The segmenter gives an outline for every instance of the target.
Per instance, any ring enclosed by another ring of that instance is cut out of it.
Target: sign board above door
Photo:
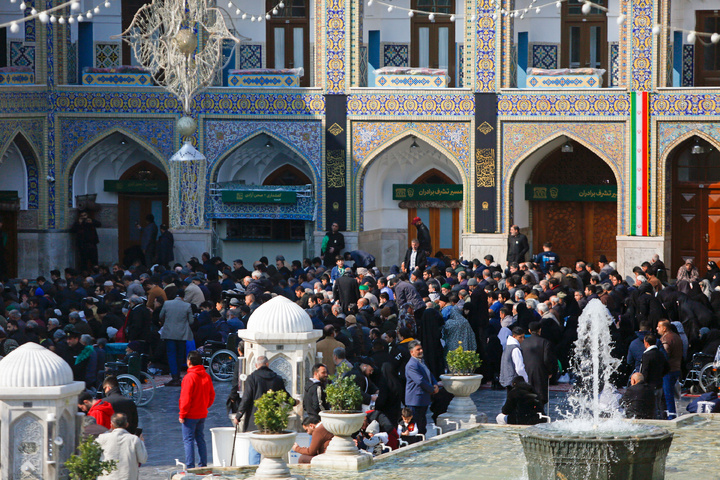
[[[525,200],[532,201],[591,201],[595,202],[597,201],[608,202],[617,201],[617,185],[541,185],[525,184]]]
[[[458,184],[393,184],[393,200],[439,201],[463,201],[463,186]]]

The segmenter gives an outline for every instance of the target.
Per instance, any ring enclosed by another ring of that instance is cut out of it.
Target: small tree
[[[254,416],[255,423],[261,433],[278,434],[283,433],[286,429],[288,425],[289,417],[293,404],[285,391],[277,391],[269,390],[254,402],[256,409]]]
[[[96,480],[98,476],[107,474],[117,469],[117,461],[113,460],[105,461],[101,460],[103,451],[98,442],[91,436],[87,436],[83,442],[78,447],[79,455],[74,454],[65,462],[65,466],[68,470],[72,480]]]
[[[475,351],[468,351],[463,349],[461,341],[457,349],[449,351],[446,357],[449,372],[454,375],[469,375],[473,373],[475,369],[479,367],[481,363],[479,356]]]
[[[349,369],[347,365],[343,363],[338,368],[335,375],[332,378],[332,382],[326,388],[326,399],[332,411],[340,412],[345,411],[355,411],[359,410],[362,404],[362,392],[358,386],[351,377],[342,377]]]

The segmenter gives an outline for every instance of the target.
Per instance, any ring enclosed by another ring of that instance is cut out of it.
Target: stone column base
[[[633,276],[632,270],[635,266],[639,266],[646,261],[651,262],[653,254],[658,254],[663,261],[668,265],[668,259],[664,256],[666,244],[665,237],[622,236],[617,236],[617,269],[619,273],[625,277],[629,276]],[[672,276],[675,272],[668,272],[668,276]]]
[[[174,239],[174,261],[183,264],[189,259],[194,256],[200,258],[203,252],[210,252],[211,246],[212,232],[208,229],[189,230],[175,229],[171,229]]]
[[[373,458],[371,454],[358,451],[357,455],[340,455],[328,453],[323,454],[313,457],[311,461],[311,467],[316,468],[335,470],[358,471],[370,467],[373,463]]]
[[[507,234],[492,234],[468,233],[462,235],[462,254],[464,259],[471,261],[476,258],[482,261],[487,254],[493,255],[495,262],[504,267],[506,263],[507,249]]]
[[[478,413],[466,415],[455,415],[448,413],[441,414],[438,418],[437,424],[442,430],[445,433],[455,430],[466,429],[471,427],[479,423],[487,423],[488,419],[486,414],[479,411]]]

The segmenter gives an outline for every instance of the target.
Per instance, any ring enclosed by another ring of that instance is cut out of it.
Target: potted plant
[[[312,461],[313,465],[323,467],[356,470],[369,465],[372,461],[371,456],[361,454],[351,436],[361,429],[366,416],[360,409],[362,404],[362,393],[352,377],[343,377],[349,369],[346,364],[341,364],[332,378],[332,382],[326,388],[326,400],[330,406],[330,410],[320,412],[322,423],[327,430],[334,435],[324,454],[314,457]]]
[[[254,422],[259,429],[251,433],[250,438],[253,448],[262,455],[262,459],[258,467],[254,479],[267,479],[292,478],[284,457],[291,449],[295,441],[296,433],[287,431],[289,415],[295,402],[288,395],[285,391],[276,391],[269,390],[254,402],[256,409],[254,416]]]
[[[87,436],[83,442],[78,447],[79,455],[73,454],[64,464],[72,480],[96,480],[99,476],[107,474],[117,469],[117,461],[113,460],[105,461],[101,460],[103,451],[98,442],[91,436]]]
[[[442,421],[451,420],[457,424],[466,423],[476,423],[477,408],[474,403],[469,397],[480,387],[483,376],[473,372],[482,364],[479,355],[474,351],[464,350],[461,342],[457,349],[449,351],[446,358],[449,373],[440,376],[445,389],[454,395],[446,413],[440,416]]]

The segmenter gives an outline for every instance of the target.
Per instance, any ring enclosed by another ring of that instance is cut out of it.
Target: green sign
[[[617,201],[617,185],[539,185],[525,184],[525,199],[532,201],[601,201],[609,202]]]
[[[223,203],[264,203],[287,204],[292,204],[297,203],[297,192],[293,191],[263,191],[259,190],[253,191],[239,191],[221,191],[221,198]]]
[[[454,184],[393,184],[393,200],[435,201],[463,201],[463,186]]]
[[[168,184],[167,180],[144,180],[134,179],[132,180],[104,180],[104,191],[108,192],[127,193],[168,193]]]

